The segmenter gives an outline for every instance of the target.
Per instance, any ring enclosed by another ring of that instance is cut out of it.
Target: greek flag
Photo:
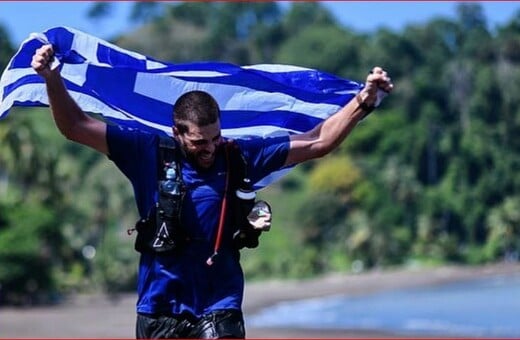
[[[120,47],[75,29],[64,27],[54,27],[42,33],[34,34],[24,41],[5,69],[0,79],[0,118],[5,117],[12,106],[49,106],[44,81],[30,66],[34,51],[46,43],[51,43],[67,88],[74,99],[85,112],[100,114],[108,121],[118,124],[162,134],[171,134],[173,104],[180,95],[190,90],[202,90],[211,94],[217,101],[221,109],[222,136],[236,138],[251,135],[271,136],[281,133],[302,133],[312,128],[342,107],[362,88],[363,84],[311,69],[288,65],[266,64],[243,66],[218,62],[197,62],[177,64],[161,61]],[[262,187],[272,181],[267,178],[265,183],[257,183],[257,187]]]

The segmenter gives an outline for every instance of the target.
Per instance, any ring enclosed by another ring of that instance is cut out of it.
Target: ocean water
[[[324,298],[281,303],[249,317],[246,321],[248,326],[261,327],[292,327],[306,329],[348,329],[389,331],[404,334],[424,334],[424,336],[433,336],[437,335],[477,337],[503,337],[520,338],[520,276],[499,276],[495,277],[434,286],[427,288],[418,288],[398,290],[359,297],[341,295]]]

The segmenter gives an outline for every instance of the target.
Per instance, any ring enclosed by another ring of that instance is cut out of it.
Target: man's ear
[[[179,135],[179,131],[177,127],[176,126],[172,126],[172,128],[173,136],[176,137]]]

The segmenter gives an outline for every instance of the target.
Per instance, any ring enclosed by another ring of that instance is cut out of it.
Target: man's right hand
[[[39,75],[47,79],[52,75],[53,70],[51,70],[51,65],[54,60],[54,53],[52,45],[48,44],[44,45],[35,51],[32,59],[31,66]]]

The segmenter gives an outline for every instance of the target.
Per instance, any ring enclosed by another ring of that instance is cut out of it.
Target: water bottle
[[[168,168],[166,172],[166,178],[161,184],[161,189],[162,193],[168,194],[174,196],[180,194],[178,182],[176,180],[176,172],[174,168]]]
[[[174,249],[177,245],[179,237],[178,220],[181,203],[181,190],[180,185],[176,179],[176,172],[174,168],[170,167],[166,169],[166,179],[160,182],[160,186],[159,201],[157,202],[156,217],[157,228],[156,229],[156,235],[152,244],[152,249],[158,252],[165,252]]]

